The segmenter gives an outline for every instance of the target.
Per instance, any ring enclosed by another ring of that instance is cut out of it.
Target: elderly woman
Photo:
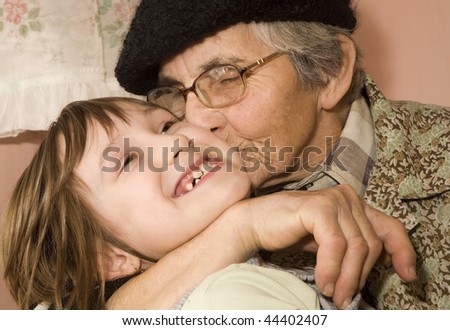
[[[170,110],[176,115],[210,130],[239,149],[252,179],[255,195],[273,193],[265,202],[275,206],[296,199],[300,216],[317,224],[312,233],[318,245],[316,278],[319,288],[343,308],[354,293],[362,287],[379,254],[379,241],[372,236],[375,231],[391,258],[395,271],[388,263],[378,266],[369,277],[368,298],[376,308],[394,309],[411,308],[450,308],[450,284],[442,278],[449,277],[450,263],[442,258],[450,249],[449,228],[450,177],[448,164],[450,109],[407,102],[388,102],[373,81],[365,75],[359,64],[360,54],[351,36],[357,21],[348,0],[223,1],[217,0],[206,2],[144,0],[138,8],[125,42],[116,70],[118,81],[130,92],[146,95],[150,101]],[[194,266],[212,258],[235,262],[228,245],[226,255],[198,254],[202,247],[220,243],[223,236],[211,230],[206,235],[168,256],[160,263],[119,290],[109,303],[111,307],[155,307],[170,295],[164,288],[183,286],[201,279]],[[298,262],[295,255],[270,256],[271,260],[286,264]],[[418,278],[415,272],[415,256],[404,233],[405,227],[418,255]],[[398,218],[402,223],[382,215],[360,201],[361,197],[372,206]],[[167,279],[164,269],[180,268]],[[185,276],[186,280],[176,279],[177,274]]]

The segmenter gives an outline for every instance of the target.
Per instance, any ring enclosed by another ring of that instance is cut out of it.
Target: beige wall
[[[369,74],[377,81],[387,97],[398,99],[410,99],[450,106],[450,0],[359,0],[360,22],[360,29],[355,33],[365,55],[364,65]],[[0,139],[0,213],[2,215],[6,199],[18,177],[30,159],[42,135],[38,133],[26,133],[16,138]],[[0,309],[10,309],[16,307],[3,284],[0,280]]]
[[[388,98],[399,99],[405,99],[450,106],[450,0],[357,0],[360,13],[360,28],[355,35],[365,55],[364,63],[366,70],[380,86]]]

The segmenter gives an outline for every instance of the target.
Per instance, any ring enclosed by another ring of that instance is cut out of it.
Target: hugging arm
[[[290,247],[312,234],[317,246],[316,284],[326,294],[332,296],[336,304],[343,307],[362,286],[368,274],[379,257],[383,247],[392,260],[395,270],[406,281],[415,280],[415,254],[406,232],[400,222],[371,208],[361,201],[351,188],[344,186],[339,186],[316,192],[283,192],[242,201],[231,207],[199,235],[167,255],[141,275],[131,280],[118,290],[109,300],[107,308],[126,309],[168,309],[177,302],[188,290],[196,285],[209,275],[231,264],[247,260],[252,254],[261,249],[274,251]]]
[[[194,287],[209,275],[229,265],[247,260],[257,249],[251,236],[251,223],[239,218],[244,212],[245,207],[230,208],[202,232],[192,239],[166,255],[140,275],[130,280],[112,295],[107,304],[107,309],[169,309],[181,299],[188,290]]]
[[[364,285],[368,275],[382,253],[387,257],[391,258],[393,266],[397,273],[403,280],[410,282],[416,279],[416,255],[408,236],[401,222],[370,207],[348,185],[340,185],[335,187],[314,192],[308,191],[283,192],[271,195],[267,201],[252,201],[262,216],[276,213],[276,220],[271,222],[263,217],[254,229],[255,235],[261,239],[256,245],[260,248],[268,250],[275,250],[285,248],[290,240],[305,241],[313,235],[317,262],[315,270],[315,280],[319,288],[325,295],[332,296],[337,306],[345,307],[350,303],[352,298]],[[299,236],[288,238],[289,231],[285,226],[291,221],[295,221],[292,226],[303,226],[300,231],[298,227],[291,233]],[[278,235],[274,230],[279,224]]]

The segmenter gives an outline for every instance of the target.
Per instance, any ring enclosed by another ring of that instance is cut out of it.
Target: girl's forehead
[[[105,111],[105,115],[109,116],[109,120],[91,117],[87,129],[87,143],[86,147],[89,148],[93,143],[102,145],[103,144],[116,143],[116,140],[143,131],[157,133],[161,124],[166,121],[171,121],[177,118],[168,111],[150,103],[138,102],[127,100],[121,100],[116,102],[119,112],[115,112]]]
[[[151,132],[158,133],[158,128],[163,122],[177,120],[177,119],[172,113],[167,110],[151,104],[147,105],[137,104],[133,104],[130,106],[123,106],[122,108],[125,119],[121,118],[110,113],[109,116],[113,123],[112,127],[105,129],[110,137],[129,131],[138,131],[141,129]]]

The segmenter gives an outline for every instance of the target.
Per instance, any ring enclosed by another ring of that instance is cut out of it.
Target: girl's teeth
[[[194,179],[196,179],[200,178],[203,174],[201,171],[194,171],[193,174]]]
[[[199,170],[203,173],[207,172],[206,168],[205,170],[205,165],[202,163],[199,169],[201,169]]]
[[[198,183],[202,178],[205,173],[207,172],[205,168],[203,163],[199,169],[200,170],[193,171],[192,173],[194,180],[192,183],[190,182],[186,184],[186,190],[189,191],[193,190],[193,189]]]

